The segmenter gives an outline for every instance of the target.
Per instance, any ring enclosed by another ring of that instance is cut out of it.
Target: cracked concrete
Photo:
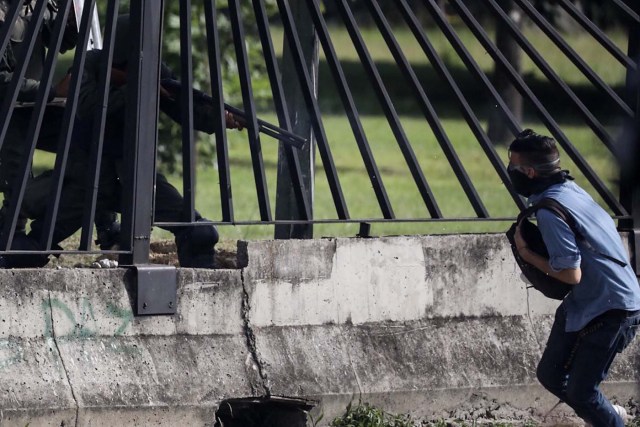
[[[503,235],[469,236],[438,236],[245,243],[242,270],[178,270],[178,315],[134,318],[127,291],[131,278],[125,270],[0,270],[0,417],[2,426],[47,425],[211,425],[218,405],[227,399],[270,396],[286,396],[318,400],[327,423],[356,396],[396,413],[411,413],[415,418],[442,417],[478,393],[499,404],[505,417],[511,407],[516,413],[542,413],[555,402],[535,381],[535,367],[557,303],[525,290]],[[612,366],[609,389],[621,401],[636,396],[640,365],[640,347],[637,342]]]
[[[256,343],[256,338],[251,323],[250,315],[251,309],[248,292],[245,286],[244,273],[244,269],[240,271],[243,291],[242,296],[242,314],[244,333],[246,338],[247,346],[253,365],[251,366],[252,370],[257,370],[263,392],[265,397],[270,397],[271,393],[268,376],[263,362],[259,354]],[[253,388],[254,394],[259,394],[257,388],[252,386]],[[250,371],[248,376],[252,376]]]
[[[74,392],[73,383],[72,383],[63,358],[58,345],[55,328],[55,325],[53,317],[53,307],[51,303],[51,295],[49,292],[49,310],[50,308],[52,330],[51,339],[54,344],[63,369],[68,382],[69,389],[75,405],[76,414],[75,419],[75,426],[78,427],[79,413],[79,405],[76,397]]]

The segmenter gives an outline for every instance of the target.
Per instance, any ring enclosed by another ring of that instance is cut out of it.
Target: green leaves
[[[332,427],[415,427],[415,424],[408,415],[396,415],[390,414],[382,410],[367,403],[359,403],[354,407],[350,402],[344,415],[333,420],[330,425]]]
[[[242,107],[241,91],[238,79],[238,69],[228,11],[227,1],[216,1],[218,31],[220,42],[220,51],[224,98],[225,102]],[[271,95],[260,43],[255,22],[254,12],[250,2],[241,2],[241,9],[245,30],[245,43],[251,69],[251,76],[255,102],[259,108],[264,107],[270,100]],[[211,94],[206,28],[203,2],[192,2],[192,18],[191,29],[193,61],[193,84],[195,88]],[[158,155],[163,171],[171,173],[180,171],[182,149],[181,130],[179,125],[166,118],[160,121]],[[166,2],[163,42],[163,60],[179,77],[180,71],[180,35],[179,2]],[[215,155],[215,146],[208,139],[197,144],[198,161],[211,163]],[[265,6],[269,15],[276,13],[275,0],[265,0]]]

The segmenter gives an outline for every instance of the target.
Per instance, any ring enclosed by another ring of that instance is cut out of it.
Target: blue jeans
[[[620,310],[611,310],[595,318],[579,332],[565,332],[566,313],[563,304],[556,311],[555,320],[546,347],[537,369],[538,380],[548,390],[572,408],[582,418],[596,427],[614,426],[624,427],[623,421],[613,408],[611,404],[601,391],[599,385],[606,378],[609,369],[617,353],[622,352],[632,340],[640,323],[640,312],[631,313]]]

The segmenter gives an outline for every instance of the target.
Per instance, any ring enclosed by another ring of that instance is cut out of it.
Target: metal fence
[[[602,180],[570,140],[544,101],[498,48],[485,27],[463,0],[449,0],[446,13],[436,0],[394,1],[400,21],[391,25],[378,0],[364,0],[370,23],[387,47],[397,69],[412,93],[416,113],[429,127],[474,213],[463,217],[445,216],[424,171],[428,166],[417,154],[371,50],[348,0],[329,0],[338,16],[328,24],[319,0],[296,2],[277,0],[277,16],[268,16],[263,0],[251,0],[252,15],[243,16],[240,0],[229,0],[225,14],[231,25],[243,111],[260,219],[240,218],[235,214],[225,116],[225,105],[216,1],[203,0],[207,52],[211,95],[220,205],[218,225],[270,224],[290,229],[280,236],[296,236],[291,227],[305,227],[320,223],[346,223],[510,220],[511,216],[491,217],[435,107],[435,103],[395,34],[399,25],[407,29],[439,79],[436,84],[445,86],[476,141],[518,210],[525,206],[511,185],[503,159],[486,132],[481,112],[475,110],[451,69],[450,60],[437,50],[424,25],[425,18],[439,29],[464,67],[464,72],[486,96],[487,104],[493,105],[515,136],[523,127],[505,102],[491,75],[470,52],[468,43],[479,43],[568,156],[623,228],[635,228],[632,183],[621,181],[619,195]],[[16,50],[16,65],[0,106],[0,149],[5,143],[16,110],[28,108],[30,117],[19,168],[5,197],[5,219],[0,240],[0,253],[98,253],[92,244],[107,119],[119,1],[109,0],[105,16],[100,17],[104,24],[103,54],[98,89],[99,99],[91,130],[85,202],[83,206],[80,246],[76,252],[56,249],[55,234],[69,169],[87,50],[76,47],[59,134],[40,247],[28,251],[12,248],[31,178],[31,165],[47,109],[60,107],[51,105],[53,76],[67,25],[72,25],[73,1],[33,1],[24,37]],[[125,264],[147,264],[153,215],[159,102],[159,83],[164,11],[163,0],[130,0],[130,57],[127,74],[126,124],[123,155],[125,174],[121,205],[121,243],[117,253]],[[569,0],[557,1],[574,23],[605,49],[612,67],[621,67],[627,75],[627,90],[617,90],[604,81],[566,40],[562,32],[527,0],[513,0],[518,10],[532,26],[539,29],[600,95],[601,102],[623,122],[638,123],[637,90],[640,31],[639,7],[632,1],[610,0],[627,23],[629,34],[626,52]],[[362,121],[358,103],[332,35],[335,25],[345,28],[363,74],[402,156],[425,212],[424,217],[405,218],[397,215]],[[350,214],[332,147],[341,142],[329,139],[317,86],[317,53],[312,50],[316,39],[321,52],[380,212],[380,217],[354,217]],[[154,222],[163,227],[199,226],[195,202],[196,158],[193,79],[192,1],[180,1],[180,73],[181,87],[179,102],[182,127],[183,211],[182,221]],[[497,0],[483,0],[479,3],[502,25],[559,95],[551,101],[575,112],[584,127],[612,153],[617,149],[616,127],[601,122],[569,84],[552,68],[543,51],[533,45]],[[254,94],[252,69],[245,42],[246,23],[250,22],[259,39],[277,125],[260,120]],[[28,105],[17,101],[29,66],[29,58],[36,55],[44,24],[51,28],[36,98]],[[272,208],[262,146],[264,139],[274,137],[280,142],[279,179],[288,183],[275,200],[285,208]],[[334,218],[314,219],[313,156],[317,149],[335,212]],[[0,53],[15,44],[12,32],[25,10],[23,2],[5,2],[6,10],[0,33]],[[87,46],[96,33],[94,0],[85,0],[78,23],[78,46]],[[278,59],[271,26],[275,21],[280,26],[286,47],[283,60]],[[476,37],[471,42],[460,38],[459,25]],[[45,22],[54,2],[57,13],[55,22]],[[309,28],[315,31],[309,44]]]

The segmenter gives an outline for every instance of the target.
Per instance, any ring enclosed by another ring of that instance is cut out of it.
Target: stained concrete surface
[[[315,414],[323,413],[326,423],[342,412],[349,401],[363,399],[396,413],[410,413],[417,419],[478,418],[483,412],[523,421],[527,414],[538,420],[556,401],[535,382],[535,370],[557,303],[525,288],[503,235],[470,235],[462,236],[424,236],[371,239],[340,239],[246,242],[240,245],[238,265],[243,268],[231,270],[179,270],[178,315],[134,318],[129,297],[130,273],[122,269],[0,270],[0,425],[9,425],[135,425],[212,425],[220,403],[228,399],[278,395],[316,400]],[[639,347],[637,342],[615,362],[607,387],[620,403],[638,398]],[[571,415],[567,408],[558,408],[554,421]]]

